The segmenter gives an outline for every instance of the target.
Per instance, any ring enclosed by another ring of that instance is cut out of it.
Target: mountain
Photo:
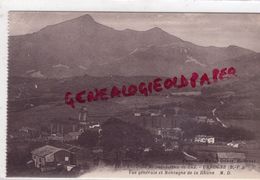
[[[232,59],[226,62],[221,63],[224,64],[224,63],[230,66],[232,65],[237,67],[237,71],[239,72],[239,76],[242,77],[247,78],[251,78],[255,76],[256,76],[260,77],[258,71],[259,73],[260,65],[260,53],[254,53],[246,55],[245,55],[235,58]]]
[[[97,76],[118,75],[126,76],[141,75],[168,75],[173,74],[177,71],[188,71],[192,69],[200,71],[213,65],[214,63],[225,60],[232,59],[245,55],[254,54],[254,52],[246,49],[235,46],[231,46],[223,48],[198,46],[192,43],[183,40],[156,27],[146,31],[137,31],[129,29],[123,30],[116,30],[96,22],[90,15],[85,15],[80,17],[57,24],[48,26],[35,33],[24,35],[14,36],[10,36],[9,41],[9,72],[11,76],[26,76],[44,78],[59,78],[79,76],[86,74]]]
[[[230,66],[235,65],[234,59],[241,57],[252,56],[257,55],[252,51],[235,46],[229,46],[225,48],[210,47],[206,47],[198,46],[188,42],[184,42],[174,43],[159,46],[153,45],[147,47],[141,48],[135,50],[131,53],[117,61],[110,64],[102,65],[92,69],[96,70],[96,69],[100,70],[95,72],[90,70],[90,74],[94,74],[96,75],[104,73],[120,75],[128,76],[143,75],[151,75],[170,76],[183,74],[187,74],[189,75],[193,72],[208,72],[217,67],[222,68],[226,65]]]

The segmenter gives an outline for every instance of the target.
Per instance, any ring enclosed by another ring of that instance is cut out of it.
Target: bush
[[[99,140],[99,136],[98,132],[94,131],[87,131],[83,133],[79,136],[78,141],[78,143],[82,146],[88,148],[93,147],[97,145]]]
[[[153,146],[154,139],[151,133],[143,128],[133,124],[120,120],[120,119],[113,118],[106,121],[106,122],[102,124],[102,134],[101,143],[106,150],[110,150],[122,148],[136,150],[139,148],[149,147]]]

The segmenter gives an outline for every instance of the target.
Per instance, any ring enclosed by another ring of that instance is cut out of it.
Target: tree
[[[83,133],[79,136],[78,141],[78,142],[80,145],[88,148],[93,147],[97,145],[99,140],[99,136],[98,132],[94,131],[87,131]]]
[[[128,123],[116,118],[112,118],[103,123],[102,126],[102,134],[101,143],[105,149],[116,149],[124,147],[130,149],[135,149],[150,146],[153,144],[153,137],[150,132],[134,124]]]
[[[141,162],[143,155],[143,151],[145,147],[152,147],[154,144],[154,137],[150,132],[145,129],[134,124],[129,123],[116,118],[109,119],[101,125],[102,130],[101,143],[103,147],[104,157],[108,162],[111,162],[117,166],[120,166],[124,159],[130,159],[137,162]]]

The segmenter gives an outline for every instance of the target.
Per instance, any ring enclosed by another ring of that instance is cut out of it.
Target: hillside
[[[186,41],[168,33],[157,27],[144,31],[137,31],[129,29],[123,30],[116,30],[110,27],[105,26],[97,22],[89,15],[85,15],[80,17],[57,24],[48,26],[35,33],[17,36],[10,36],[9,41],[9,62],[10,76],[36,77],[39,78],[59,78],[79,76],[87,74],[94,76],[102,76],[113,75],[130,76],[137,75],[144,76],[148,75],[157,76],[167,76],[170,74],[176,74],[176,72],[196,70],[203,70],[210,67],[215,63],[221,61],[235,58],[243,55],[254,54],[253,51],[235,46],[230,46],[221,48],[217,47],[202,47]]]

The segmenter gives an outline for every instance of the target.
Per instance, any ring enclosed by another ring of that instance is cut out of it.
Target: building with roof
[[[229,146],[235,148],[240,148],[242,144],[243,145],[247,145],[246,144],[244,141],[238,140],[236,141],[232,141],[228,143],[227,142],[227,146]]]
[[[19,129],[19,135],[23,137],[32,138],[39,136],[39,134],[38,130],[34,128],[28,127],[23,126],[23,127]]]
[[[239,152],[217,152],[216,157],[217,155],[217,160],[218,162],[227,163],[235,163],[244,162],[246,159],[245,153]]]
[[[216,121],[211,118],[209,118],[206,116],[196,116],[194,119],[195,122],[200,123],[206,123],[211,125],[216,124],[217,124]]]
[[[70,163],[71,153],[67,150],[62,148],[58,148],[53,146],[47,145],[46,145],[32,151],[31,153],[32,155],[32,159],[34,162],[35,167],[41,169],[39,170],[43,171],[53,170],[60,166],[67,165],[71,164]]]
[[[161,136],[163,138],[168,138],[174,140],[181,140],[183,137],[183,131],[179,128],[158,128],[158,132],[157,135]]]
[[[215,142],[215,138],[213,136],[201,135],[197,135],[196,137],[195,135],[194,142],[197,143],[212,144],[216,143]]]

